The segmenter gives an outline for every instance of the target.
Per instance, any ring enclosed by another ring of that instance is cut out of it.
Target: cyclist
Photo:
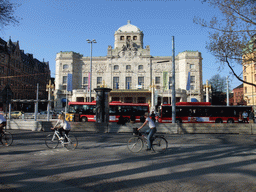
[[[145,119],[146,119],[142,126],[138,128],[138,131],[144,127],[148,122],[149,124],[149,128],[151,128],[147,131],[148,135],[147,140],[148,146],[147,151],[151,150],[152,145],[151,140],[151,139],[156,132],[156,128],[155,124],[152,120],[152,118],[151,120],[147,111],[144,115]]]
[[[65,120],[65,116],[64,114],[60,114],[58,117],[58,121],[57,122],[53,128],[51,128],[52,130],[57,129],[59,130],[61,138],[59,139],[63,140],[63,136],[62,132],[64,131],[67,136],[68,136],[69,131],[70,133],[71,128],[70,124]]]
[[[0,114],[0,133],[3,133],[3,129],[6,125],[6,120],[2,114]]]

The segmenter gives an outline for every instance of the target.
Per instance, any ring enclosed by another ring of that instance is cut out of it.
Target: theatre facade
[[[109,100],[116,101],[134,103],[149,103],[150,107],[158,106],[162,104],[171,104],[172,98],[172,77],[173,73],[172,68],[172,56],[152,56],[150,53],[150,45],[144,46],[143,39],[144,34],[140,29],[129,22],[117,30],[114,35],[115,39],[113,47],[109,45],[107,49],[107,55],[100,57],[92,57],[92,72],[91,76],[92,80],[91,95],[93,101],[95,98],[95,88],[104,87],[111,88]],[[80,54],[72,51],[70,52],[59,52],[56,56],[55,94],[55,101],[54,105],[56,110],[63,110],[67,101],[89,101],[90,77],[90,57],[84,57]],[[203,97],[202,84],[202,60],[201,53],[197,51],[184,51],[175,56],[175,82],[176,102],[185,101],[202,101]],[[72,74],[72,91],[67,91],[68,74]],[[188,80],[188,75],[190,71],[190,90],[186,88]]]

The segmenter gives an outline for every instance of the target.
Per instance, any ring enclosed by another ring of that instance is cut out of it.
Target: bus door
[[[161,114],[159,120],[160,123],[171,123],[172,121],[172,106],[162,106]],[[177,111],[177,108],[176,109]]]
[[[82,105],[80,110],[79,112],[80,116],[80,120],[83,122],[95,122],[96,120],[96,105]]]

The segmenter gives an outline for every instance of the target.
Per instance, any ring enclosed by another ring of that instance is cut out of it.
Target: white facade
[[[110,93],[110,101],[132,102],[137,103],[145,102],[151,105],[153,101],[151,97],[156,95],[151,93],[153,91],[158,93],[158,102],[152,105],[159,105],[163,103],[170,103],[172,93],[168,86],[172,76],[172,56],[150,56],[150,46],[143,47],[143,32],[137,27],[133,25],[128,20],[128,24],[121,27],[114,34],[115,39],[114,48],[108,45],[107,52],[107,56],[99,57],[92,57],[92,98],[96,98],[94,88],[100,87],[104,86],[113,89]],[[55,97],[55,110],[62,110],[65,105],[65,98],[68,98],[68,101],[89,101],[89,93],[88,89],[89,83],[90,61],[90,57],[83,57],[81,54],[73,52],[61,52],[56,55]],[[201,53],[197,51],[185,51],[175,56],[175,77],[176,101],[191,101],[191,97],[201,102],[203,97],[202,86],[202,60]],[[73,91],[66,94],[67,76],[68,72],[73,75],[72,83],[73,85]],[[188,72],[190,72],[191,80],[191,91],[186,91]]]

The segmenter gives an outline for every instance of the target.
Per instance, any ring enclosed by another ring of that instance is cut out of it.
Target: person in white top
[[[69,131],[70,133],[71,128],[70,124],[65,120],[65,116],[64,114],[60,114],[58,117],[58,121],[57,122],[53,128],[51,128],[52,130],[57,129],[59,130],[61,137],[61,139],[63,139],[63,135],[62,132],[64,131],[67,136],[68,136]]]
[[[3,131],[3,129],[6,125],[6,120],[2,114],[0,114],[0,133],[4,132]]]
[[[156,132],[156,128],[155,124],[152,120],[151,118],[150,120],[149,114],[147,111],[144,115],[145,119],[146,119],[142,126],[138,128],[138,131],[144,127],[148,122],[149,124],[149,128],[151,128],[147,131],[148,133],[147,141],[148,145],[147,151],[151,150],[152,145],[151,140],[151,139]]]
[[[242,119],[243,123],[247,123],[246,122],[248,123],[248,118],[247,120],[248,114],[245,110],[242,114]]]

